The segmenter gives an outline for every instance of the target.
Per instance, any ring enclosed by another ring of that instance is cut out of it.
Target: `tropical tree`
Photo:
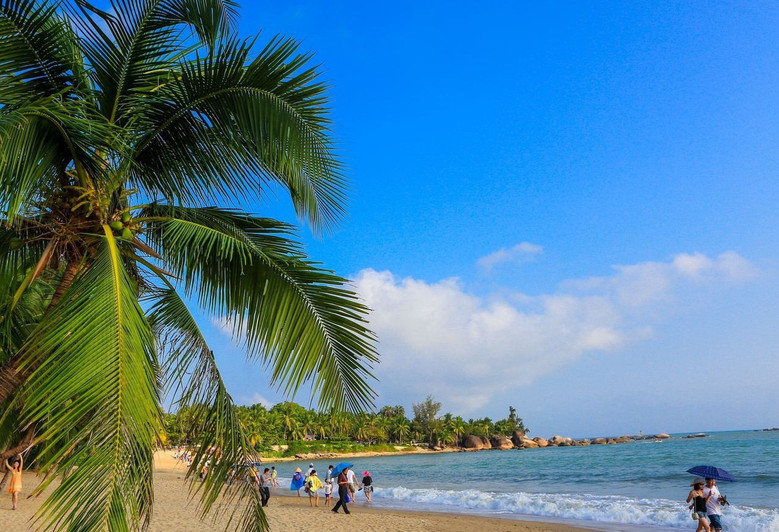
[[[38,513],[40,527],[74,530],[134,530],[148,527],[153,501],[152,453],[163,423],[160,397],[174,397],[177,407],[191,407],[196,449],[192,472],[211,460],[208,476],[194,488],[206,513],[220,495],[248,501],[231,519],[230,529],[255,530],[268,528],[255,490],[246,485],[224,486],[230,466],[254,454],[191,306],[220,319],[242,338],[247,354],[269,369],[273,386],[292,397],[303,384],[310,385],[321,408],[358,410],[371,407],[370,368],[377,358],[364,307],[343,279],[307,258],[291,225],[228,207],[258,201],[269,190],[287,190],[298,216],[319,234],[332,229],[344,212],[345,180],[330,139],[326,89],[294,41],[274,37],[263,48],[235,37],[237,14],[233,0],[111,0],[111,8],[103,11],[85,1],[0,0],[0,409],[0,447],[5,457],[35,443],[45,480],[37,493],[66,472]]]

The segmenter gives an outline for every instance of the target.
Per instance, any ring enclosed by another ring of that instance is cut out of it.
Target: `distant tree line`
[[[349,441],[367,445],[398,445],[419,444],[450,446],[460,445],[464,436],[473,435],[489,437],[498,434],[509,436],[515,431],[529,432],[522,420],[510,405],[508,418],[494,421],[488,417],[467,420],[449,413],[439,416],[442,405],[429,396],[424,401],[412,405],[413,417],[409,420],[403,406],[384,406],[376,412],[349,413],[340,411],[320,412],[306,408],[294,402],[279,403],[268,409],[260,404],[237,407],[237,415],[244,427],[251,444],[260,449],[297,442],[317,440],[332,441]],[[167,443],[171,445],[183,445],[195,440],[197,435],[193,433],[193,427],[200,425],[195,417],[200,410],[192,408],[181,408],[178,412],[166,414]]]

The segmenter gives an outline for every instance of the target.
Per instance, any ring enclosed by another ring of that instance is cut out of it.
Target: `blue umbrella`
[[[698,465],[687,470],[688,473],[705,478],[712,478],[716,480],[727,481],[733,482],[737,480],[732,475],[723,469],[707,465]]]
[[[331,476],[335,476],[339,474],[346,468],[353,467],[353,464],[349,463],[343,462],[337,465],[333,470],[331,474]]]

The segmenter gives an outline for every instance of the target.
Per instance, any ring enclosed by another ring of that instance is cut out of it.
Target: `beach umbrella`
[[[688,473],[705,478],[712,478],[716,480],[727,481],[732,482],[737,480],[732,475],[723,469],[708,465],[698,465],[687,470]]]
[[[346,468],[349,467],[353,467],[353,464],[344,462],[342,462],[337,465],[333,470],[331,474],[331,476],[335,476],[337,475]]]

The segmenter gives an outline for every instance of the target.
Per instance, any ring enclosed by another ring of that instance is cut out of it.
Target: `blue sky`
[[[240,34],[289,35],[314,54],[332,88],[334,132],[351,180],[349,214],[336,231],[319,239],[302,230],[310,255],[352,280],[370,307],[383,361],[376,368],[378,405],[419,403],[430,392],[450,411],[468,417],[504,418],[512,404],[535,435],[583,436],[760,428],[778,425],[779,318],[779,179],[779,68],[779,6],[768,2],[647,2],[533,5],[517,2],[443,3],[287,2],[248,3],[242,10]],[[259,366],[247,364],[217,322],[203,322],[234,398],[242,403],[282,401]],[[295,220],[287,199],[249,206],[257,213]],[[310,398],[303,392],[294,399],[306,405]]]

